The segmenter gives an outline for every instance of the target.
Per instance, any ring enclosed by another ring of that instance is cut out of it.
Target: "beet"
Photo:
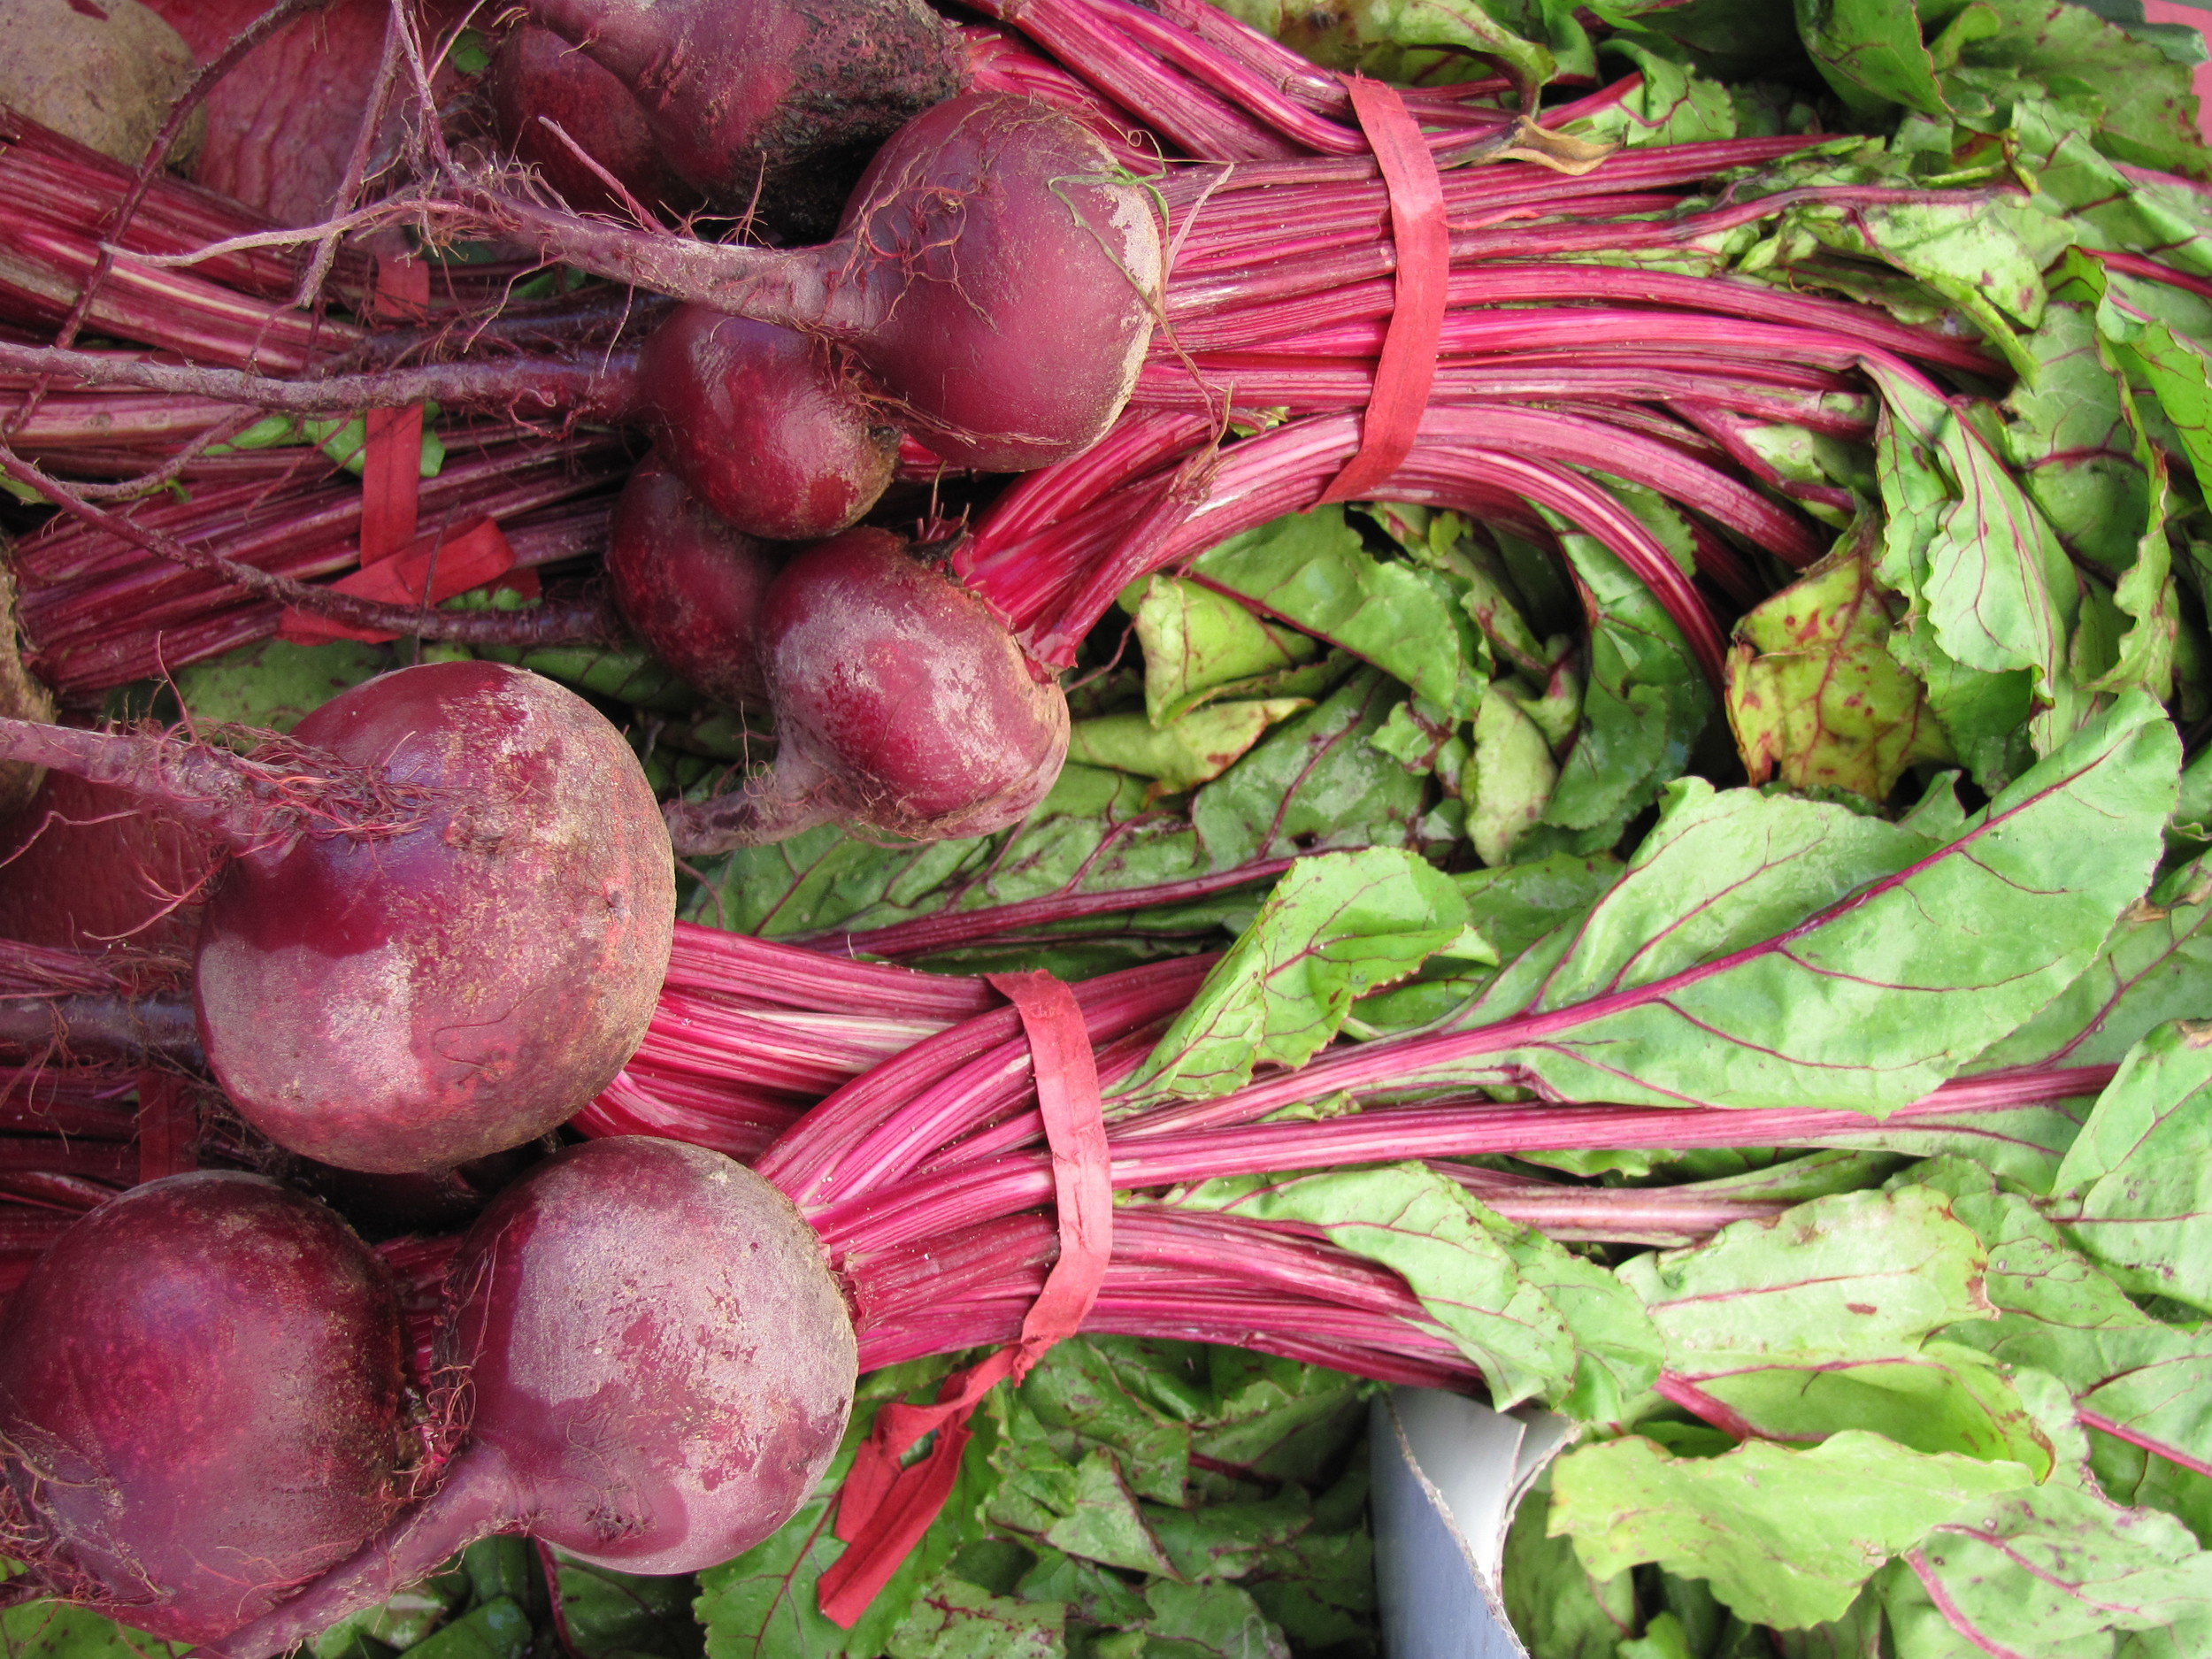
[[[520,1144],[554,1127],[603,1088],[642,1039],[672,947],[673,873],[641,766],[618,733],[584,701],[549,680],[494,664],[453,663],[420,666],[365,682],[309,714],[292,735],[398,784],[436,793],[417,828],[389,836],[304,835],[278,852],[235,858],[210,896],[196,961],[196,991],[207,1059],[243,1117],[281,1146],[337,1166],[388,1173],[446,1167]]]
[[[865,159],[901,123],[958,90],[965,79],[966,47],[956,31],[918,0],[841,0],[830,6],[791,0],[528,0],[533,20],[581,48],[634,93],[669,168],[727,211],[743,211],[762,196],[797,229],[811,214],[825,229]]]
[[[232,852],[209,892],[194,965],[198,1021],[208,1063],[242,1118],[286,1148],[340,1167],[390,1173],[440,1169],[521,1144],[549,1130],[599,1093],[643,1038],[671,950],[674,886],[666,833],[639,763],[618,733],[582,699],[547,680],[495,664],[463,662],[419,666],[365,681],[308,715],[288,740],[265,736],[251,756],[167,738],[0,721],[0,751],[124,788],[227,841]]]
[[[764,706],[768,695],[756,639],[759,612],[777,567],[768,547],[723,521],[655,453],[635,468],[615,506],[605,565],[614,603],[640,640],[689,684],[727,704]]]
[[[691,192],[664,167],[644,111],[618,77],[555,34],[525,25],[511,29],[494,55],[486,86],[498,136],[520,161],[536,167],[549,184],[577,211],[627,214],[626,204],[537,118],[549,118],[648,210],[666,206],[680,211],[695,204]]]
[[[639,386],[664,461],[719,515],[749,535],[773,541],[817,541],[849,527],[872,506],[892,480],[899,434],[867,401],[873,394],[848,351],[823,339],[689,304],[680,308],[649,336],[639,357]]]
[[[467,1433],[437,1494],[288,1604],[222,1644],[230,1659],[251,1659],[282,1649],[432,1571],[457,1548],[493,1533],[526,1532],[593,1563],[649,1575],[691,1572],[736,1556],[779,1527],[810,1494],[841,1440],[850,1409],[858,1352],[844,1301],[812,1230],[781,1193],[732,1159],[693,1146],[648,1137],[613,1137],[567,1148],[507,1187],[471,1228],[448,1271],[451,1306],[438,1339],[441,1362],[466,1368]]]
[[[1055,678],[1033,662],[973,594],[915,559],[899,536],[863,527],[806,550],[769,586],[758,636],[780,740],[776,766],[729,795],[667,809],[679,849],[704,854],[787,837],[815,824],[840,818],[883,833],[921,839],[983,834],[1019,821],[1048,794],[1064,762],[1071,733],[1068,706]]]
[[[257,1175],[208,1171],[173,1176],[135,1187],[86,1214],[62,1234],[0,1312],[0,1442],[6,1448],[0,1534],[47,1593],[77,1601],[166,1640],[206,1641],[225,1636],[350,1553],[388,1520],[398,1502],[405,1448],[402,1325],[393,1286],[374,1256],[326,1207]]]
[[[1103,434],[1127,400],[1149,339],[1164,265],[1159,224],[1146,191],[1123,177],[1102,142],[1066,114],[1033,98],[973,92],[947,100],[905,125],[879,153],[847,208],[838,235],[820,247],[774,250],[640,232],[479,192],[469,202],[494,234],[533,244],[546,257],[722,311],[803,330],[845,345],[893,401],[889,413],[951,465],[987,471],[1028,471],[1080,451]]]

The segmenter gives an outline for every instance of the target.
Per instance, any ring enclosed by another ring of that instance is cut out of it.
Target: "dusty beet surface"
[[[634,469],[616,504],[605,566],[614,603],[640,640],[688,683],[726,703],[764,706],[768,695],[756,635],[760,611],[778,565],[771,549],[722,520],[655,453]]]
[[[166,1640],[197,1641],[220,1638],[354,1549],[392,1514],[403,1453],[401,1321],[392,1286],[373,1256],[327,1208],[259,1176],[200,1171],[144,1184],[100,1206],[66,1231],[0,1312],[0,1429],[7,1455],[0,1512],[8,1554],[26,1559],[48,1586]]]
[[[211,893],[196,963],[196,996],[208,1060],[241,1114],[281,1145],[326,1164],[382,1173],[442,1168],[525,1142],[555,1126],[604,1087],[641,1040],[671,950],[674,887],[667,839],[642,771],[619,733],[581,698],[541,678],[490,663],[426,664],[371,680],[319,709],[295,728],[294,739],[377,772],[394,789],[404,833],[305,834],[234,859]]]
[[[978,598],[949,577],[919,563],[895,534],[862,527],[808,549],[782,571],[767,592],[758,633],[780,741],[776,767],[730,795],[668,809],[679,849],[703,853],[787,837],[814,824],[837,818],[884,833],[922,840],[983,834],[1021,820],[1049,790],[1064,761],[1071,729],[1066,701],[1054,676],[1032,661]]]
[[[629,211],[616,194],[537,118],[549,118],[648,210],[694,205],[693,195],[662,164],[644,112],[618,78],[552,32],[521,25],[506,34],[494,57],[486,84],[496,131],[520,161],[536,166],[547,182],[577,211],[614,213],[627,219]]]
[[[503,1192],[471,1228],[448,1271],[452,1310],[439,1336],[440,1363],[466,1369],[466,1440],[435,1494],[281,1608],[221,1644],[227,1659],[262,1659],[427,1575],[463,1545],[494,1533],[523,1532],[620,1571],[664,1575],[697,1571],[739,1555],[783,1524],[810,1491],[838,1446],[849,1415],[857,1351],[846,1306],[815,1234],[787,1200],[759,1176],[717,1153],[666,1140],[629,1137],[593,1141],[557,1154]]]
[[[872,507],[892,480],[899,434],[872,407],[859,370],[843,349],[797,331],[687,305],[680,307],[649,337],[640,353],[638,381],[664,460],[720,516],[748,534],[772,541],[814,541],[847,529]]]
[[[918,415],[917,434],[948,463],[988,471],[1029,471],[1081,451],[1102,435],[1125,403],[1150,337],[1155,300],[1164,270],[1159,227],[1146,194],[1118,180],[1110,154],[1073,119],[1033,99],[972,93],[939,104],[908,124],[869,165],[841,223],[841,237],[882,254],[864,273],[880,310],[864,351],[871,370]]]
[[[782,1523],[809,1493],[841,1439],[850,1407],[857,1353],[842,1297],[812,1231],[780,1192],[730,1158],[689,1145],[643,1136],[593,1141],[557,1156],[502,1194],[470,1231],[449,1279],[467,1295],[442,1340],[441,1359],[468,1367],[472,1381],[471,1446],[496,1450],[532,1495],[529,1531],[588,1560],[638,1573],[693,1572],[740,1554]]]

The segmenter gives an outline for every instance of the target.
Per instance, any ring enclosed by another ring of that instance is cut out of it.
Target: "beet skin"
[[[782,1525],[812,1490],[841,1440],[850,1411],[858,1350],[845,1303],[815,1233],[787,1199],[759,1176],[722,1155],[664,1139],[628,1137],[596,1140],[557,1153],[505,1189],[470,1229],[448,1272],[451,1310],[439,1336],[439,1363],[463,1378],[466,1437],[436,1494],[288,1602],[221,1644],[224,1659],[263,1659],[433,1572],[458,1548],[494,1533],[527,1532],[595,1563],[649,1575],[693,1572],[738,1555]]]
[[[0,1534],[46,1588],[169,1641],[208,1641],[227,1635],[357,1548],[397,1507],[399,1460],[404,1450],[401,1320],[393,1288],[376,1259],[326,1207],[259,1176],[205,1171],[149,1182],[104,1203],[68,1228],[0,1313],[0,1442],[5,1452]]]
[[[769,586],[757,634],[780,740],[776,766],[728,795],[667,808],[678,848],[702,855],[787,837],[817,823],[840,818],[869,831],[918,840],[985,834],[1021,821],[1049,791],[1063,765],[1071,733],[1069,710],[1056,677],[1033,661],[973,593],[915,558],[895,534],[864,526],[805,550]]]
[[[777,565],[767,546],[728,525],[677,476],[656,453],[634,469],[616,504],[605,566],[611,595],[626,622],[650,650],[691,686],[727,704],[764,706],[767,694],[756,640],[759,611]]]
[[[604,1087],[643,1038],[672,947],[674,892],[667,836],[641,766],[619,733],[584,700],[545,679],[492,663],[425,664],[365,682],[309,715],[292,737],[373,772],[391,793],[389,831],[297,833],[234,858],[210,896],[196,962],[196,998],[207,1058],[241,1115],[281,1146],[341,1168],[392,1173],[447,1167],[528,1141],[559,1124]]]
[[[649,335],[640,353],[639,381],[663,458],[723,519],[749,534],[772,541],[819,541],[852,526],[873,505],[892,480],[899,434],[872,410],[864,378],[846,349],[802,332],[689,305],[680,307]]]

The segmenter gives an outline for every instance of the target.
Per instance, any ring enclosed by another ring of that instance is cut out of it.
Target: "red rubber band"
[[[434,534],[419,538],[405,550],[356,571],[331,585],[335,590],[385,603],[411,606],[433,605],[499,580],[515,568],[517,556],[496,523],[484,517],[450,535]],[[342,638],[380,643],[398,637],[395,633],[355,628],[325,617],[288,610],[278,631],[280,637],[296,644],[318,644]],[[523,574],[534,581],[534,571]]]
[[[1403,465],[1415,443],[1432,386],[1447,300],[1449,272],[1449,239],[1442,188],[1433,154],[1396,88],[1361,76],[1340,76],[1378,162],[1388,195],[1393,239],[1396,252],[1394,303],[1363,423],[1360,448],[1316,501],[1316,505],[1364,497]]]
[[[1041,971],[987,976],[991,984],[1014,1003],[1031,1046],[1040,1109],[1053,1160],[1060,1253],[1024,1320],[1020,1340],[946,1379],[928,1407],[894,1402],[882,1408],[851,1464],[841,1492],[834,1534],[849,1546],[818,1581],[819,1610],[841,1628],[850,1629],[927,1531],[950,1494],[970,1434],[964,1423],[992,1386],[1010,1375],[1017,1382],[1056,1341],[1077,1333],[1099,1293],[1111,1253],[1112,1201],[1108,1147],[1094,1058],[1081,1010],[1067,985]],[[902,1469],[900,1459],[933,1430],[938,1438],[927,1455]]]
[[[371,410],[365,414],[360,561],[365,567],[395,556],[418,539],[423,410],[419,404],[406,409]],[[429,295],[428,265],[411,258],[384,257],[378,261],[373,308],[380,318],[400,321],[426,317]]]

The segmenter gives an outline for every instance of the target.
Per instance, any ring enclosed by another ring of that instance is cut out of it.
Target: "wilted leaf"
[[[2078,580],[2051,527],[1976,431],[1921,381],[1874,366],[1869,368],[1885,396],[1878,443],[1883,503],[1889,520],[1877,572],[1885,586],[1908,598],[1907,632],[1924,626],[1945,657],[1962,668],[1990,675],[2027,671],[2046,704],[2064,697],[2069,631],[2078,601]],[[1932,696],[1942,718],[1944,687],[1931,682]]]
[[[888,1637],[885,1649],[890,1659],[1062,1659],[1065,1647],[1064,1631],[1066,1609],[1060,1604],[995,1596],[949,1573],[941,1573],[913,1599],[905,1615]]]
[[[1678,1458],[1642,1435],[1579,1448],[1555,1463],[1552,1531],[1572,1537],[1586,1569],[1605,1578],[1640,1562],[1654,1561],[1681,1576],[1707,1578],[1719,1599],[1749,1622],[1793,1629],[1837,1618],[1849,1607],[1859,1588],[1892,1555],[1909,1548],[1970,1501],[2032,1486],[2031,1471],[2016,1463],[1914,1453],[1874,1434],[1845,1431],[1802,1452],[1755,1440],[1716,1458]]]
[[[1068,754],[1071,763],[1109,768],[1156,780],[1164,792],[1181,792],[1217,777],[1248,752],[1270,727],[1311,704],[1304,698],[1278,698],[1262,701],[1211,703],[1158,726],[1139,713],[1110,715],[1074,723]]]
[[[1800,34],[1817,68],[1846,102],[1863,112],[1887,102],[1930,115],[1944,114],[1947,108],[1912,5],[1894,0],[1795,0]]]
[[[1146,1625],[1145,1659],[1291,1659],[1287,1643],[1246,1590],[1230,1584],[1185,1585],[1162,1579],[1147,1585],[1145,1594],[1151,1616]]]
[[[1559,541],[1594,609],[1587,640],[1588,679],[1582,695],[1582,726],[1564,762],[1544,821],[1577,833],[1573,846],[1555,849],[1585,853],[1609,849],[1628,818],[1686,767],[1693,746],[1714,711],[1712,694],[1684,638],[1647,587],[1615,556],[1586,535],[1563,530]],[[1622,502],[1642,515],[1663,506],[1646,493],[1618,490]]]
[[[1281,518],[1224,541],[1192,561],[1191,574],[1382,668],[1457,719],[1471,718],[1481,695],[1483,678],[1477,671],[1478,644],[1453,593],[1437,572],[1370,556],[1339,506]]]
[[[1161,572],[1146,579],[1134,611],[1135,628],[1144,654],[1146,714],[1153,725],[1164,726],[1194,708],[1225,696],[1312,695],[1319,686],[1286,685],[1287,677],[1326,671],[1307,666],[1321,652],[1318,644],[1304,633],[1264,620],[1234,600],[1195,582]]]
[[[1548,740],[1514,695],[1517,681],[1500,679],[1487,687],[1473,724],[1472,788],[1462,787],[1468,803],[1468,834],[1483,863],[1494,866],[1510,864],[1514,846],[1544,817],[1560,773]]]
[[[1632,1577],[1626,1571],[1599,1580],[1584,1567],[1571,1539],[1552,1536],[1548,1530],[1552,1505],[1550,1473],[1548,1470],[1513,1512],[1505,1540],[1501,1579],[1503,1603],[1515,1630],[1535,1659],[1615,1659],[1616,1648],[1641,1623]]]
[[[1869,523],[1843,546],[1740,619],[1728,662],[1726,701],[1730,720],[1753,784],[1777,775],[1794,789],[1841,789],[1881,803],[1909,765],[1950,757],[1948,744],[1927,705],[1923,687],[1887,650],[1892,621],[1886,594],[1873,578],[1870,557],[1871,526]]]

